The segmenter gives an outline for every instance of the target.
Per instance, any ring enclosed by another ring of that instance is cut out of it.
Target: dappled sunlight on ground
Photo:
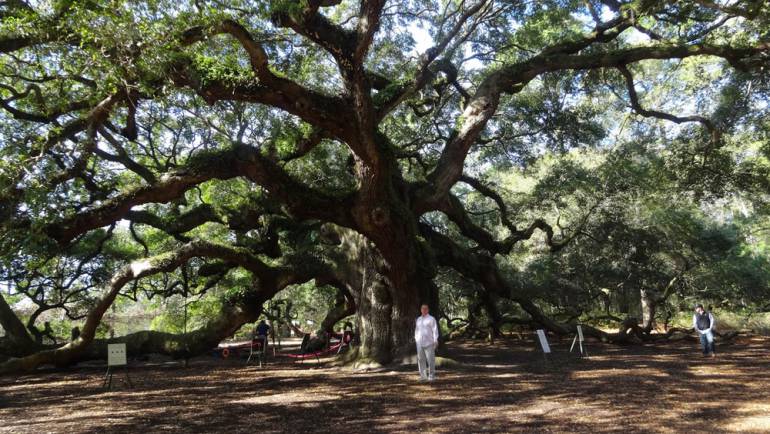
[[[276,404],[295,405],[299,404],[332,401],[339,399],[340,395],[333,395],[315,392],[316,391],[300,391],[296,392],[291,392],[243,398],[231,401],[232,404]]]
[[[770,403],[751,403],[746,405],[740,406],[735,410],[735,414],[724,426],[731,431],[754,432],[765,433],[770,431]]]
[[[767,338],[751,338],[720,347],[717,359],[703,359],[694,345],[680,342],[653,346],[608,346],[589,342],[590,359],[582,359],[567,352],[570,341],[553,342],[555,353],[546,364],[532,341],[504,339],[492,346],[482,342],[451,342],[442,354],[462,363],[459,367],[440,369],[435,383],[420,383],[413,366],[363,373],[310,362],[292,364],[285,359],[271,359],[266,367],[244,366],[242,360],[196,358],[187,369],[175,364],[133,366],[130,371],[135,387],[129,390],[120,371],[116,375],[112,392],[100,390],[103,368],[92,367],[62,371],[44,371],[30,376],[0,378],[0,432],[19,433],[58,432],[259,432],[478,432],[731,432],[735,431],[770,432],[770,368]]]

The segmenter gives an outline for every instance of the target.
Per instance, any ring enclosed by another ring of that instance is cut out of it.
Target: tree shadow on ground
[[[419,383],[413,365],[366,373],[331,367],[274,361],[262,369],[235,360],[195,359],[189,368],[172,365],[130,367],[134,388],[128,389],[117,373],[115,389],[106,392],[100,388],[103,370],[94,368],[39,373],[13,378],[0,378],[1,432],[213,432],[415,432],[691,432],[708,427],[708,432],[770,431],[770,421],[764,418],[770,402],[767,338],[755,338],[721,349],[718,359],[703,359],[693,345],[672,343],[622,347],[589,343],[590,359],[581,359],[567,353],[570,342],[553,342],[554,356],[546,366],[533,341],[500,340],[494,345],[473,341],[449,342],[444,353],[463,365],[440,370],[435,383]]]

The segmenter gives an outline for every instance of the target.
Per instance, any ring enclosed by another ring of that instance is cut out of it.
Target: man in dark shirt
[[[261,320],[257,326],[255,332],[255,337],[261,345],[263,345],[266,347],[268,341],[267,337],[270,330],[270,326],[266,324],[265,320]],[[263,348],[264,351],[267,348]]]
[[[256,333],[259,336],[267,336],[269,332],[270,328],[270,326],[266,324],[265,320],[261,320],[258,325],[256,329]]]
[[[713,315],[709,312],[705,311],[702,304],[697,304],[695,308],[695,313],[693,316],[693,326],[695,330],[699,335],[703,351],[704,356],[708,356],[715,357],[714,337],[713,332],[715,325],[715,321]]]

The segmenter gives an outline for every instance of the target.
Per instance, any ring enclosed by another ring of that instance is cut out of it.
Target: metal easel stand
[[[112,382],[113,377],[115,368],[118,368],[118,366],[108,366],[102,385],[103,389],[111,390]],[[126,378],[126,382],[129,388],[134,388],[132,383],[129,375],[127,366],[121,366],[125,374]]]
[[[576,343],[577,343],[579,347],[580,355],[582,357],[588,358],[589,356],[588,355],[587,348],[584,348],[583,343],[583,339],[579,339],[579,335],[577,333],[573,339],[572,344],[570,348],[570,353],[572,353]]]
[[[258,360],[260,369],[266,363],[267,348],[268,340],[268,336],[266,336],[258,341],[257,340],[256,351],[255,348],[255,343],[253,339],[250,348],[250,353],[248,358],[245,364],[248,365],[254,356]]]

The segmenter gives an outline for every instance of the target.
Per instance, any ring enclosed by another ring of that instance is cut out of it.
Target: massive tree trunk
[[[378,248],[365,237],[352,231],[339,230],[342,242],[340,251],[345,255],[344,260],[339,261],[341,276],[356,303],[356,321],[361,343],[358,356],[363,360],[386,364],[400,360],[412,354],[414,350],[414,321],[418,314],[422,296],[432,297],[435,292],[433,283],[427,278],[420,284],[416,277],[416,272],[408,272],[417,268],[414,264],[405,264],[399,256],[409,256],[397,251],[391,252],[392,261],[388,262]],[[427,300],[429,304],[438,302]]]
[[[436,270],[430,249],[419,241],[418,214],[411,208],[409,187],[400,177],[398,164],[391,152],[383,152],[393,147],[387,138],[374,128],[368,129],[365,120],[372,114],[356,111],[357,115],[362,119],[361,136],[355,143],[350,143],[351,148],[357,150],[354,168],[361,187],[351,210],[354,231],[345,231],[341,236],[343,249],[348,268],[346,279],[357,305],[357,317],[361,338],[360,357],[382,364],[397,362],[414,353],[414,327],[421,303],[428,303],[434,316],[438,316],[438,291],[432,280]]]

